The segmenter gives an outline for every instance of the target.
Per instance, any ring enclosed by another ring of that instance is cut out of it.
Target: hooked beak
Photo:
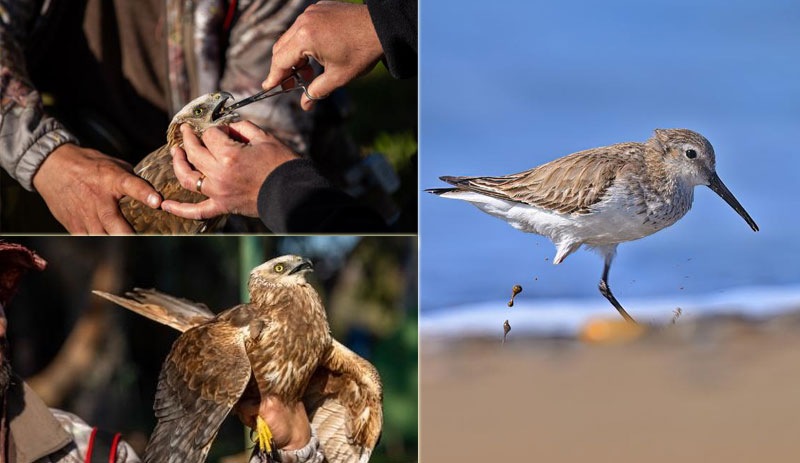
[[[716,173],[713,173],[707,186],[724,200],[743,218],[754,231],[759,231],[758,226],[724,184]]]
[[[313,265],[311,261],[307,259],[304,259],[288,273],[291,275],[299,272],[305,270],[313,270]]]
[[[219,100],[212,111],[212,120],[216,121],[216,120],[230,112],[225,107],[225,103],[229,100],[233,100],[233,95],[227,92],[221,91],[223,92],[219,92],[220,97]]]

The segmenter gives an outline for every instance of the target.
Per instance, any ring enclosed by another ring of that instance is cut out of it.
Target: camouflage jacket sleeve
[[[311,2],[307,0],[251,0],[239,2],[237,16],[232,24],[221,83],[221,88],[232,93],[237,99],[261,91],[261,83],[267,76],[271,61],[273,44],[289,28],[296,18]],[[242,117],[269,131],[301,154],[306,153],[313,124],[313,114],[302,110],[299,105],[299,94],[290,93],[245,107],[238,111]]]
[[[32,179],[43,160],[57,147],[68,142],[77,143],[77,139],[64,128],[59,122],[45,114],[39,93],[34,88],[28,76],[26,62],[23,51],[31,26],[39,15],[38,2],[30,0],[0,0],[0,165],[26,189],[33,190]]]
[[[82,463],[86,461],[86,455],[93,428],[75,415],[58,409],[50,409],[54,416],[65,430],[73,437],[73,443],[40,461],[36,463]],[[140,459],[127,442],[120,440],[117,446],[115,463],[140,463]]]

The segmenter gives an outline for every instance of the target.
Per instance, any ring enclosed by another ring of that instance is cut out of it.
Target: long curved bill
[[[758,226],[721,180],[715,172],[711,177],[708,186],[711,190],[715,192],[733,208],[748,224],[754,231],[759,231]]]

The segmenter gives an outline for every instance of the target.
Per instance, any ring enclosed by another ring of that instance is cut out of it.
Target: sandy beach
[[[692,320],[654,329],[634,339],[597,343],[568,339],[519,338],[511,330],[507,344],[501,345],[502,331],[497,338],[456,340],[422,336],[420,356],[421,432],[420,455],[423,462],[453,461],[640,462],[715,462],[796,461],[800,452],[800,316],[796,313],[758,322],[731,317]]]

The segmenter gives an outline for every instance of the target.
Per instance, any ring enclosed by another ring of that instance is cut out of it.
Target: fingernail
[[[159,199],[158,195],[154,194],[150,194],[149,196],[148,194],[147,201],[148,205],[152,208],[157,208],[159,204]]]

